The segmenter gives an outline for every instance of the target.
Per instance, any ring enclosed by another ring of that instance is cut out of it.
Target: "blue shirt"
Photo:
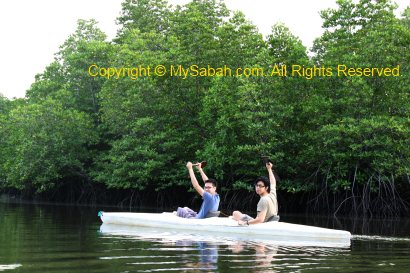
[[[196,218],[201,219],[205,218],[209,211],[218,211],[219,206],[220,198],[218,194],[213,195],[205,191],[202,197],[203,198],[203,202],[201,206],[200,210],[197,215]]]

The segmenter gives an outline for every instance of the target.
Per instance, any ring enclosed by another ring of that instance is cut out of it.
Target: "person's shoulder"
[[[257,205],[257,211],[260,211],[266,209],[269,203],[269,202],[266,196],[262,197],[261,197]]]
[[[259,201],[258,204],[258,206],[263,205],[268,203],[268,196],[262,196]]]
[[[204,190],[203,196],[204,200],[206,197],[207,199],[212,198],[212,196],[209,192],[205,191]]]
[[[205,192],[202,199],[211,201],[218,200],[220,199],[219,194],[215,193],[217,194],[212,195],[211,193],[207,192]]]
[[[267,202],[269,198],[269,195],[265,195],[267,196],[263,196],[260,198],[260,202]]]

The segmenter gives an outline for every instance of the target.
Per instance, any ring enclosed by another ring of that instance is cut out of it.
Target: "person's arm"
[[[190,162],[188,162],[186,166],[188,169],[191,181],[192,184],[196,191],[197,191],[202,197],[204,193],[204,190],[199,184],[196,178],[195,174],[193,170],[193,164]]]
[[[264,223],[264,220],[266,216],[267,210],[258,212],[257,217],[254,219],[248,221],[244,221],[240,220],[238,222],[239,225],[250,225],[255,224]]]
[[[246,223],[247,224],[249,225],[254,224],[264,223],[265,218],[267,211],[265,210],[266,211],[262,211],[258,212],[257,216],[256,218],[251,220]]]
[[[271,162],[268,162],[266,165],[267,171],[268,169],[270,184],[270,189],[271,191],[274,190],[276,191],[276,180],[272,170],[273,166]]]
[[[201,177],[203,181],[204,182],[208,180],[208,178],[206,174],[204,172],[202,168],[201,163],[197,163],[197,165],[196,166],[200,173]]]

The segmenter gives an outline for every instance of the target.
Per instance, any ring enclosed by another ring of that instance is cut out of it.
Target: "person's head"
[[[217,181],[214,179],[209,179],[205,181],[205,188],[204,186],[205,191],[210,192],[208,193],[214,194],[216,191],[217,185]]]
[[[255,189],[256,193],[260,195],[266,192],[269,193],[270,193],[270,182],[268,178],[264,176],[259,176],[261,177],[257,177],[254,181]]]

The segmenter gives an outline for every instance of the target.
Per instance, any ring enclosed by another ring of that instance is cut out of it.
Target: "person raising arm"
[[[204,183],[209,180],[209,179],[203,170],[202,165],[202,163],[199,163],[195,164],[200,173],[202,179]]]
[[[261,176],[255,179],[254,183],[256,192],[261,198],[257,205],[257,217],[253,218],[246,214],[242,214],[241,212],[237,211],[233,212],[232,218],[237,221],[239,225],[246,225],[257,224],[266,222],[271,221],[278,221],[279,217],[277,214],[278,212],[278,206],[276,192],[276,180],[272,168],[273,167],[272,163],[268,162],[266,166],[268,172],[269,178]]]
[[[197,214],[193,211],[187,207],[183,208],[178,208],[177,212],[177,216],[184,217],[187,215],[197,218],[201,219],[209,217],[214,217],[219,215],[218,209],[219,207],[220,198],[217,192],[216,193],[217,184],[216,180],[208,178],[202,169],[201,163],[195,164],[199,170],[203,179],[205,184],[204,188],[201,187],[196,178],[193,168],[192,162],[187,162],[186,166],[189,172],[191,182],[195,190],[202,196],[203,202],[201,206],[200,210]],[[190,216],[185,218],[191,218]]]
[[[199,184],[197,180],[193,169],[193,165],[192,162],[187,162],[186,166],[189,172],[190,177],[191,181],[192,184],[195,190],[196,190],[202,197],[204,193],[204,190]],[[202,171],[201,176],[203,172],[203,171],[201,168]],[[204,173],[205,177],[207,176]],[[198,168],[198,165],[197,166]]]

